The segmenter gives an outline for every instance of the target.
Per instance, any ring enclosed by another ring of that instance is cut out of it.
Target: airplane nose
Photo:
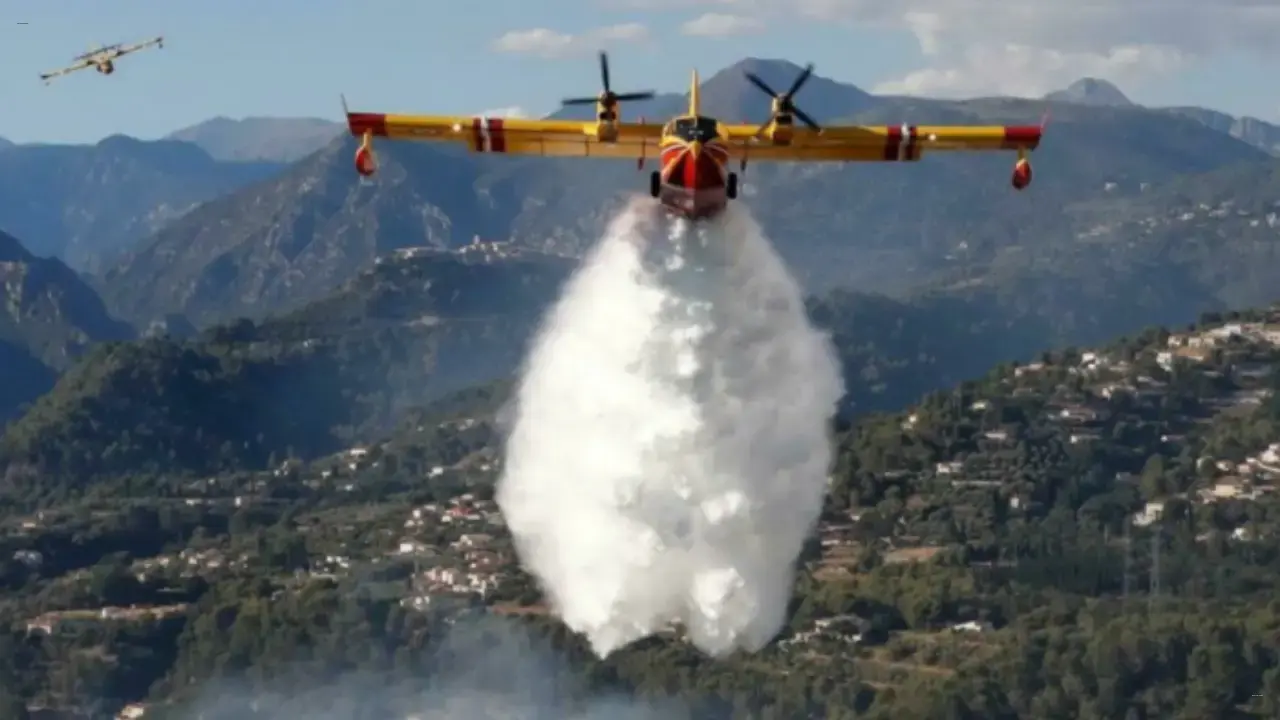
[[[693,168],[693,186],[699,189],[715,189],[723,186],[722,169],[716,155],[700,144],[696,144],[690,148],[689,163]]]
[[[690,191],[712,189],[723,186],[721,163],[714,152],[699,142],[691,142],[682,146],[678,154],[674,156],[666,175],[668,182]]]

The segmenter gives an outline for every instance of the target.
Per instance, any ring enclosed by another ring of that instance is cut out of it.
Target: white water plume
[[[765,646],[784,622],[796,558],[821,509],[832,452],[828,424],[843,390],[838,363],[828,338],[809,325],[799,289],[753,219],[733,205],[717,221],[695,224],[668,219],[648,201],[636,201],[620,214],[549,314],[532,349],[515,400],[515,417],[497,497],[524,566],[539,579],[553,608],[570,628],[586,635],[599,656],[679,622],[697,647],[714,656]]]

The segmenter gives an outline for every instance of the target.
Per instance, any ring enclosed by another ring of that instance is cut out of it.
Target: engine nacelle
[[[371,177],[377,172],[377,162],[372,147],[363,144],[356,152],[354,161],[356,170],[362,177]]]
[[[1031,184],[1033,177],[1032,165],[1026,158],[1017,160],[1012,174],[1011,183],[1016,190],[1023,190]]]
[[[108,75],[112,74],[114,71],[114,65],[112,61],[106,60],[97,65],[97,69],[101,74]]]

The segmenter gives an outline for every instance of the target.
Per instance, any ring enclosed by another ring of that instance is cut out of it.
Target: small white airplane
[[[72,65],[64,68],[40,75],[40,79],[47,85],[54,78],[92,67],[102,74],[109,75],[113,73],[115,69],[114,60],[128,54],[153,46],[163,48],[164,38],[161,36],[142,42],[130,45],[118,44],[105,47],[90,48],[90,51],[74,58]]]

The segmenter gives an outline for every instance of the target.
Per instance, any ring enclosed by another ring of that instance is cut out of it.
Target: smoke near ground
[[[322,680],[312,679],[302,687],[267,689],[246,681],[210,682],[194,705],[180,714],[181,720],[453,720],[680,720],[690,718],[686,707],[674,700],[645,700],[592,693],[568,663],[545,642],[512,623],[493,618],[467,620],[454,625],[432,652],[430,672],[405,678],[398,683],[389,682],[388,673],[347,674]]]
[[[550,313],[532,349],[514,404],[514,420],[497,498],[525,567],[538,578],[556,611],[570,628],[584,634],[600,657],[679,621],[697,647],[714,656],[765,646],[784,622],[795,560],[820,511],[832,452],[827,428],[843,390],[837,359],[827,337],[809,325],[799,288],[747,211],[733,205],[715,222],[695,225],[667,218],[648,201],[636,201],[617,218]]]

